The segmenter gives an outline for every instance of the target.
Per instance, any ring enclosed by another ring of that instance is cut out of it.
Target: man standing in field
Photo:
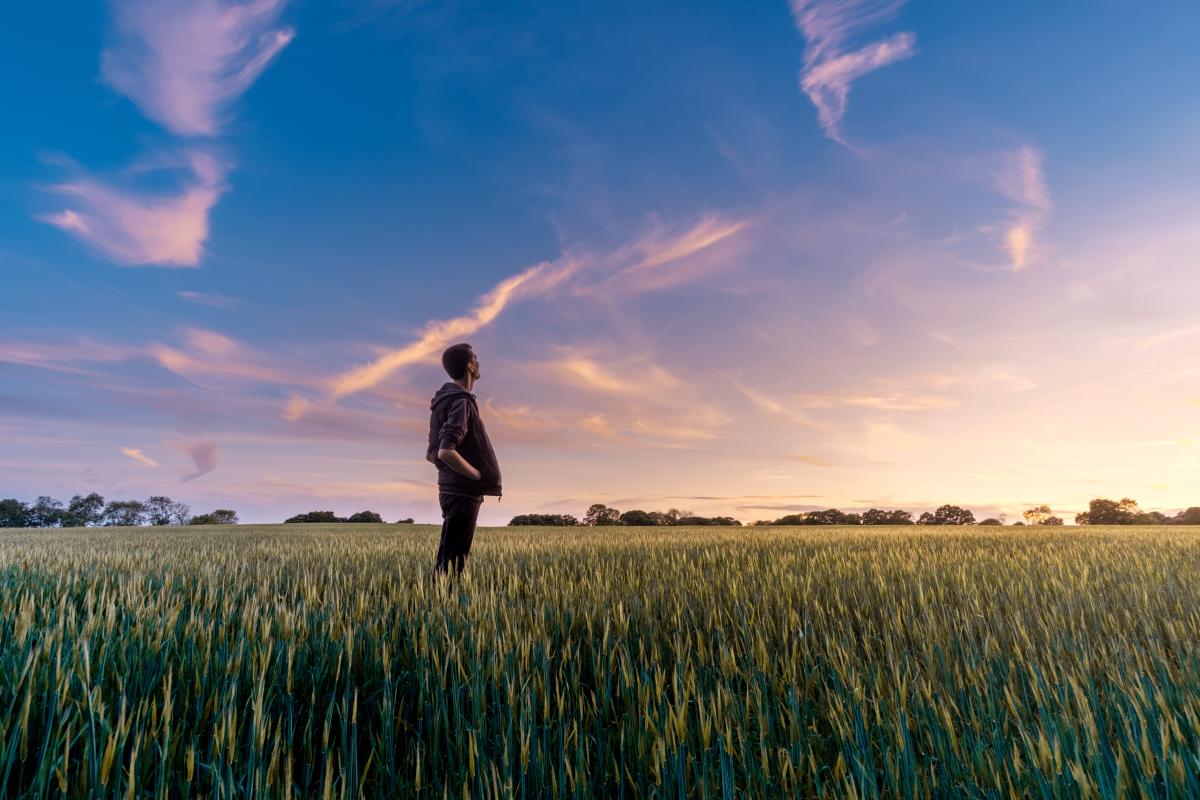
[[[437,467],[439,496],[443,519],[440,542],[435,565],[435,575],[447,574],[451,565],[461,574],[472,543],[478,512],[484,495],[502,496],[501,477],[497,461],[471,389],[481,375],[479,361],[469,344],[463,343],[446,348],[441,363],[452,380],[443,384],[432,398],[429,434],[426,459]]]

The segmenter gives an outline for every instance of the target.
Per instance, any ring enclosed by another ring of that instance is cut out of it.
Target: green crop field
[[[280,526],[43,530],[0,533],[0,787],[6,797],[839,797],[1200,797],[1200,530],[1193,528],[507,528],[478,530],[468,574],[454,592],[428,581],[438,530],[430,526]]]

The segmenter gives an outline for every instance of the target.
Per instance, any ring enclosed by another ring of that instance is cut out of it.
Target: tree
[[[407,518],[401,519],[397,521],[397,524],[414,524],[414,518],[411,517]]]
[[[977,523],[978,525],[985,526],[1000,526],[1004,524],[998,519],[993,517],[989,517]]]
[[[923,512],[919,517],[916,524],[921,525],[929,525],[938,524],[933,513],[927,512]]]
[[[608,507],[607,505],[597,503],[590,506],[585,514],[584,521],[584,525],[595,526],[599,526],[616,525],[621,524],[620,520],[621,514],[617,509]]]
[[[238,523],[238,517],[235,511],[228,509],[218,509],[212,512],[195,516],[190,519],[188,524],[193,525],[233,525]]]
[[[190,519],[190,509],[186,504],[175,501],[165,496],[152,496],[145,501],[144,505],[146,518],[149,524],[159,526],[172,525],[186,525]]]
[[[572,515],[548,514],[530,514],[526,515],[518,515],[512,518],[508,524],[510,526],[576,526],[580,524],[578,519]]]
[[[63,516],[63,527],[84,527],[102,524],[105,501],[103,497],[93,491],[86,496],[76,495],[72,497]]]
[[[664,515],[666,521],[664,524],[672,525],[683,524],[678,521],[684,518],[692,518],[696,516],[691,511],[687,511],[671,508]]]
[[[1104,498],[1095,498],[1089,502],[1089,510],[1075,515],[1076,524],[1085,525],[1116,525],[1133,524],[1136,516],[1141,513],[1135,500],[1123,497],[1121,501],[1115,501]]]
[[[103,516],[104,526],[137,526],[144,523],[146,511],[144,504],[135,500],[127,501],[110,501],[105,507]]]
[[[904,510],[898,510],[889,511],[873,508],[862,514],[862,524],[867,525],[911,525],[913,522],[911,513]]]
[[[934,520],[933,524],[942,525],[966,525],[975,524],[974,514],[970,511],[954,505],[946,504],[936,509],[933,515]]]
[[[346,520],[337,516],[331,511],[313,511],[302,514],[298,514],[283,521],[286,523],[336,523],[345,522]]]
[[[49,496],[39,496],[37,500],[28,510],[28,526],[44,528],[61,526],[63,522],[65,510],[61,501]]]
[[[1044,519],[1040,524],[1048,526],[1061,526],[1065,523],[1062,518],[1055,516],[1051,516]],[[1014,523],[1018,525],[1023,523]]]
[[[346,522],[357,523],[383,523],[382,516],[376,512],[365,510],[351,515]]]
[[[634,526],[654,526],[658,524],[657,519],[649,512],[638,509],[634,509],[620,514],[619,518],[620,524]]]
[[[1049,505],[1044,504],[1028,509],[1022,513],[1022,517],[1028,524],[1037,525],[1043,524],[1044,520],[1052,515],[1052,510]]]
[[[1173,519],[1173,524],[1190,525],[1200,525],[1200,507],[1190,507],[1185,510],[1178,512]],[[0,527],[4,524],[0,522]]]
[[[846,519],[847,515],[835,508],[825,509],[827,510],[812,511],[805,514],[804,524],[813,525],[840,525],[849,524]]]
[[[12,498],[0,500],[0,528],[20,528],[29,527],[28,512],[28,506],[23,502]]]

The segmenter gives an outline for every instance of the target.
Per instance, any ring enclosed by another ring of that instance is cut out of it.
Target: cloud
[[[10,343],[0,342],[0,362],[12,363],[69,373],[86,373],[89,371],[69,365],[79,362],[110,363],[122,361],[139,356],[143,352],[141,348],[99,343],[82,337],[76,342],[64,344],[45,344],[14,342]]]
[[[263,364],[263,357],[225,335],[205,329],[191,328],[183,331],[185,344],[182,349],[159,344],[151,344],[146,350],[162,367],[202,387],[211,388],[211,378],[224,379],[247,380],[280,385],[305,385],[312,380],[300,372],[290,372]]]
[[[287,0],[249,0],[245,2],[224,2],[220,0],[113,0],[116,39],[102,54],[102,77],[115,89],[130,98],[149,117],[181,136],[215,136],[220,130],[227,107],[243,94],[294,36],[293,29],[274,25]]]
[[[435,363],[445,347],[475,333],[490,324],[511,304],[520,300],[550,296],[574,281],[573,295],[583,295],[612,280],[625,291],[645,291],[666,284],[621,278],[657,270],[665,265],[688,258],[735,234],[746,226],[746,221],[727,221],[716,215],[707,215],[682,234],[670,235],[658,230],[605,256],[590,256],[567,253],[556,260],[539,263],[503,280],[483,296],[472,311],[462,316],[427,323],[416,340],[402,347],[390,350],[369,363],[346,371],[327,382],[331,397],[336,399],[374,388],[404,367],[422,363]],[[592,364],[582,361],[568,366],[579,381],[603,384],[607,378]],[[592,268],[616,272],[599,282],[588,283],[583,277]],[[608,385],[611,390],[624,390],[622,384],[609,379]],[[683,278],[676,274],[670,280],[677,282]]]
[[[189,456],[193,464],[193,469],[185,473],[182,477],[182,482],[186,482],[211,473],[218,466],[220,459],[220,449],[214,442],[203,440],[185,440],[175,444],[178,448]]]
[[[294,422],[300,420],[311,407],[311,401],[301,395],[295,394],[291,394],[281,416],[285,421]]]
[[[833,408],[841,406],[851,406],[894,411],[922,411],[955,408],[960,404],[956,399],[930,395],[883,394],[879,395],[866,394],[838,393],[836,394],[799,394],[794,396],[805,408]]]
[[[917,52],[915,35],[909,32],[901,32],[851,51],[846,49],[848,39],[858,30],[893,19],[904,0],[791,0],[791,8],[795,23],[806,42],[804,65],[800,79],[801,88],[817,108],[819,121],[826,137],[846,145],[841,130],[841,124],[847,109],[848,96],[854,81],[872,71],[912,56]]]
[[[621,358],[607,358],[593,349],[569,345],[555,346],[556,355],[548,359],[529,363],[526,367],[544,378],[597,393],[621,395],[637,395],[672,391],[680,386],[680,379],[643,356],[629,356]]]
[[[1039,229],[1052,205],[1044,178],[1042,153],[1033,147],[1024,146],[1007,156],[995,175],[996,188],[1005,196],[1018,205],[1012,219],[1003,229],[1003,244],[1011,259],[1013,270],[1020,270],[1029,264],[1038,253],[1036,237]]]
[[[140,449],[122,447],[121,451],[124,455],[146,466],[154,468],[160,467],[157,461],[143,454]]]
[[[810,425],[814,422],[803,413],[784,406],[776,400],[763,393],[744,385],[740,380],[731,379],[734,384],[745,397],[756,407],[761,411],[769,415],[776,416],[798,425]]]
[[[447,320],[433,321],[427,324],[416,341],[388,352],[373,361],[345,372],[329,381],[329,388],[333,398],[340,398],[375,387],[403,367],[415,364],[436,362],[445,347],[475,333],[495,320],[509,304],[518,300],[548,293],[579,268],[580,262],[568,255],[556,261],[540,263],[502,281],[484,296],[470,313]]]
[[[237,298],[233,298],[218,294],[214,294],[192,291],[179,291],[175,294],[180,298],[196,304],[219,308],[230,309],[237,307],[241,304],[241,300]]]
[[[208,154],[193,150],[184,152],[167,163],[156,164],[153,169],[140,168],[135,172],[160,171],[164,167],[183,172],[186,176],[178,189],[171,193],[144,192],[115,185],[85,173],[65,182],[50,186],[48,191],[68,197],[73,207],[36,217],[74,236],[116,263],[127,265],[197,266],[208,234],[208,214],[224,190],[224,166]]]
[[[573,288],[575,296],[609,291],[625,294],[638,294],[674,286],[694,278],[702,271],[707,271],[710,265],[702,264],[687,270],[685,262],[743,231],[750,224],[748,220],[730,220],[716,214],[708,214],[682,232],[674,233],[656,224],[650,233],[618,249],[601,260],[611,271],[605,278],[589,283],[580,282]]]

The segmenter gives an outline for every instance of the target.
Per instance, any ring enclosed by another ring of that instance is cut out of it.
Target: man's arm
[[[469,425],[472,407],[465,397],[453,401],[440,432],[437,458],[458,473],[475,480],[481,480],[481,473],[461,456],[456,449],[466,434]]]
[[[481,473],[454,449],[439,449],[437,458],[458,473],[475,480],[481,480]]]

